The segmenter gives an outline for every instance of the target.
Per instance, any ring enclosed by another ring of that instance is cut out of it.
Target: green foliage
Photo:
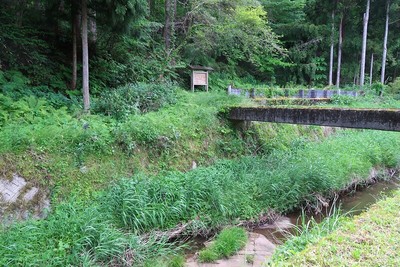
[[[331,103],[335,105],[343,105],[350,106],[358,100],[354,97],[343,95],[334,95],[331,99]]]
[[[396,80],[389,84],[388,88],[387,89],[387,93],[394,96],[399,100],[400,98],[400,78],[397,78]]]
[[[195,64],[212,64],[214,58],[220,58],[218,66],[218,69],[225,65],[228,72],[233,73],[247,73],[251,70],[256,73],[272,71],[266,75],[273,75],[273,64],[279,65],[284,64],[279,60],[279,56],[283,56],[286,52],[281,48],[277,37],[272,31],[267,20],[267,14],[258,1],[241,1],[231,2],[222,0],[205,4],[203,8],[196,10],[195,8],[194,16],[197,25],[193,27],[189,36],[191,41],[185,48],[185,52],[186,60]],[[236,66],[239,63],[243,63],[242,69]]]
[[[69,98],[60,93],[56,93],[47,86],[33,86],[31,80],[26,76],[19,71],[7,71],[1,73],[0,77],[0,92],[6,96],[11,98],[14,100],[18,100],[22,98],[32,97],[45,98],[48,104],[55,108],[60,108],[65,106],[72,110],[80,103],[74,95]]]
[[[97,99],[93,109],[97,113],[102,113],[105,115],[110,115],[118,119],[123,119],[132,114],[147,113],[145,112],[155,111],[167,105],[175,104],[177,100],[177,88],[173,85],[168,83],[162,84],[151,84],[140,83],[136,84],[130,84],[111,91],[104,91],[98,99]]]
[[[210,246],[200,251],[199,256],[199,262],[212,262],[222,258],[231,256],[233,255],[246,245],[247,239],[247,232],[243,228],[235,227],[227,228],[221,231],[213,242]]]
[[[383,94],[383,96],[378,96],[375,91],[368,88],[366,88],[364,95],[356,97],[352,97],[343,95],[338,96],[338,95],[333,96],[331,102],[326,104],[317,104],[320,106],[325,106],[334,107],[341,106],[359,108],[371,108],[369,109],[380,108],[396,109],[400,108],[400,102],[393,96],[389,94]]]
[[[375,95],[379,96],[383,95],[386,90],[385,91],[386,87],[386,86],[380,83],[373,83],[371,86],[370,90],[374,92],[375,94]]]
[[[165,256],[176,253],[173,244],[167,244],[165,238],[160,239],[150,235],[148,239],[125,233],[121,230],[114,227],[107,217],[96,205],[83,209],[84,203],[72,201],[68,203],[63,203],[56,208],[47,219],[39,221],[32,220],[1,229],[0,236],[2,247],[0,251],[0,265],[5,266],[31,265],[40,266],[54,266],[83,265],[95,266],[107,264],[122,265],[130,261],[136,266],[141,265],[148,259],[156,257],[161,254]]]
[[[126,32],[129,28],[131,24],[147,15],[148,7],[148,2],[144,0],[124,0],[114,1],[94,0],[92,4],[96,10],[98,15],[98,21],[106,26],[109,31],[114,32]]]
[[[185,262],[186,260],[184,256],[180,255],[176,256],[175,256],[169,261],[168,266],[169,267],[181,267],[185,266]]]
[[[140,173],[132,178],[124,180],[112,187],[106,201],[118,225],[125,227],[135,232],[145,232],[154,228],[167,229],[182,221],[201,220],[211,227],[238,219],[251,219],[266,210],[271,209],[280,212],[290,211],[305,201],[311,206],[318,205],[315,194],[329,195],[333,191],[341,190],[355,181],[361,181],[368,177],[369,170],[375,166],[395,167],[399,165],[398,149],[400,148],[400,140],[395,133],[365,132],[344,134],[320,144],[304,144],[296,149],[285,151],[276,151],[267,157],[255,158],[248,157],[235,161],[221,161],[208,168],[199,168],[187,173],[172,172],[152,177]]]
[[[128,116],[122,123],[109,116],[72,114],[65,108],[55,109],[43,98],[28,97],[15,101],[0,94],[1,109],[0,116],[0,161],[6,166],[11,165],[1,159],[3,155],[13,155],[12,165],[17,164],[19,173],[26,173],[26,176],[40,184],[50,185],[56,198],[67,196],[73,191],[85,199],[92,196],[94,192],[108,185],[110,181],[130,174],[134,171],[141,170],[156,172],[162,169],[170,169],[188,170],[194,160],[201,165],[211,164],[217,157],[239,157],[245,153],[253,154],[252,145],[247,146],[246,142],[241,141],[239,135],[232,130],[226,120],[217,115],[227,105],[233,105],[243,102],[242,98],[228,96],[224,93],[205,93],[193,94],[177,90],[178,103],[164,108],[156,112]],[[224,141],[224,150],[219,150],[220,138]],[[38,163],[35,163],[35,154],[41,155]],[[31,171],[36,169],[40,174]]]
[[[309,128],[282,127],[281,136],[273,127],[264,135],[259,135],[260,141],[272,145],[264,150],[271,152],[274,148],[283,149],[264,157],[246,157],[242,159],[220,161],[210,167],[200,167],[190,172],[162,172],[155,176],[136,172],[139,164],[122,154],[114,154],[118,147],[130,147],[133,160],[146,160],[143,153],[143,146],[155,153],[150,159],[164,163],[177,161],[181,166],[186,157],[191,162],[192,157],[216,159],[215,136],[222,137],[226,148],[224,156],[229,157],[235,149],[236,156],[242,155],[248,146],[253,150],[254,139],[247,144],[247,136],[242,143],[232,129],[220,122],[216,114],[227,104],[241,103],[241,98],[211,93],[190,94],[182,92],[179,96],[179,103],[148,114],[129,116],[125,122],[117,123],[114,119],[96,115],[84,116],[76,119],[63,109],[55,109],[48,105],[45,100],[32,97],[15,102],[7,97],[1,97],[4,113],[16,119],[3,121],[0,138],[0,152],[8,152],[29,151],[9,162],[20,162],[32,175],[36,175],[35,168],[45,177],[46,183],[51,183],[55,197],[66,188],[73,188],[82,195],[94,191],[113,179],[118,179],[122,176],[130,177],[132,172],[137,174],[131,178],[118,181],[86,208],[87,204],[78,202],[58,206],[46,220],[17,224],[0,231],[0,242],[4,248],[0,252],[0,265],[89,265],[114,264],[122,262],[133,252],[139,266],[164,254],[173,253],[168,245],[156,238],[144,240],[130,234],[149,232],[155,229],[165,230],[184,222],[191,222],[187,234],[195,234],[206,229],[214,229],[238,219],[251,219],[271,208],[279,212],[291,210],[306,201],[310,205],[317,205],[316,193],[327,195],[333,190],[339,190],[345,187],[352,181],[367,177],[369,169],[375,166],[399,167],[399,144],[397,133],[368,132],[350,132],[319,144],[309,144],[305,141],[291,139],[300,131],[307,135],[314,133]],[[43,153],[29,160],[28,154]],[[199,153],[204,145],[208,155]],[[75,159],[78,166],[69,166]],[[45,160],[46,151],[51,152]]]
[[[204,93],[195,96],[187,93],[179,94],[179,100],[178,104],[163,109],[158,112],[152,112],[139,116],[133,116],[119,126],[115,131],[115,135],[118,143],[128,150],[135,144],[146,145],[161,150],[167,151],[182,140],[203,140],[207,138],[207,134],[216,130],[222,128],[216,116],[219,110],[228,103],[235,104],[242,100],[219,93],[217,94],[210,94]]]
[[[1,105],[0,110],[0,126],[2,126],[20,123],[30,123],[28,124],[39,123],[44,120],[48,120],[48,122],[53,122],[54,119],[61,117],[68,120],[72,118],[67,112],[66,108],[56,109],[51,106],[45,99],[41,98],[37,98],[33,96],[28,96],[24,97],[17,101],[13,101],[10,97],[0,94],[0,101]]]
[[[381,265],[396,266],[400,264],[399,244],[397,241],[400,237],[398,229],[398,224],[400,221],[398,214],[400,197],[399,191],[395,191],[393,195],[377,202],[367,211],[360,215],[340,223],[339,228],[325,237],[318,238],[318,236],[307,246],[301,252],[292,254],[287,260],[270,262],[269,266],[354,266],[358,265],[373,266]],[[316,226],[317,232],[319,231],[318,226]],[[325,231],[322,229],[321,234]],[[311,229],[310,233],[314,231]]]

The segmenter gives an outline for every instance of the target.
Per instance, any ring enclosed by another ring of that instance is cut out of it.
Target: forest
[[[83,88],[95,95],[130,83],[173,81],[187,88],[189,81],[188,65],[202,65],[214,68],[213,76],[215,81],[239,78],[251,83],[259,83],[289,87],[299,85],[310,87],[338,86],[342,87],[377,83],[386,84],[396,82],[399,62],[399,4],[396,0],[378,1],[353,0],[349,1],[283,0],[260,1],[256,0],[225,1],[221,0],[147,0],[126,0],[112,1],[102,0],[82,1],[60,0],[11,1],[5,0],[0,3],[0,18],[2,25],[0,36],[2,47],[0,54],[1,83],[23,82],[35,87],[34,91],[46,91],[58,92],[64,95],[75,94],[75,90]]]
[[[364,261],[367,266],[396,266],[400,265],[399,208],[400,138],[397,132],[258,122],[240,124],[228,117],[232,107],[280,107],[340,109],[384,109],[398,118],[400,107],[400,0],[42,0],[0,0],[0,266],[121,266],[174,267],[188,266],[192,253],[198,265],[227,258],[243,248],[257,227],[273,225],[290,214],[300,214],[298,234],[288,235],[270,259],[263,257],[261,263],[273,266],[352,266]],[[336,211],[335,201],[347,194],[388,183],[397,191],[356,219]],[[326,103],[288,98],[305,89],[339,90]],[[208,93],[199,87],[191,93],[191,69],[194,65],[211,68]],[[228,95],[228,85],[271,98],[262,103],[243,95]],[[330,204],[334,212],[321,222],[304,219],[310,214],[321,214]],[[255,255],[243,255],[245,266],[257,266]],[[341,91],[357,91],[354,95],[339,95]]]

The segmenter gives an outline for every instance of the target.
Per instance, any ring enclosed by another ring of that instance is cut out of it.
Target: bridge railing
[[[243,89],[235,88],[229,85],[227,91],[228,95],[239,95],[244,96],[250,98],[274,98],[279,97],[302,98],[307,98],[311,99],[316,98],[331,98],[336,95],[355,97],[359,96],[363,92],[355,91],[346,91],[338,89],[339,90],[319,90],[315,89],[303,90],[291,90],[287,89],[275,90],[270,89],[266,90],[261,90],[261,92],[256,89]]]

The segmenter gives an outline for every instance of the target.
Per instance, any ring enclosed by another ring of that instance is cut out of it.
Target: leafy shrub
[[[0,125],[4,125],[5,123],[10,122],[14,123],[18,121],[21,122],[32,123],[36,123],[44,119],[48,119],[51,117],[61,116],[70,118],[72,117],[66,113],[66,108],[56,109],[47,101],[43,98],[38,98],[32,95],[29,95],[19,99],[18,101],[13,101],[13,99],[0,93]]]
[[[375,95],[381,96],[386,90],[387,86],[384,85],[380,83],[373,83],[370,88]]]
[[[356,103],[356,98],[350,96],[340,95],[335,95],[331,98],[332,104],[339,105],[352,105],[355,101]]]
[[[388,94],[390,94],[394,96],[398,99],[400,99],[400,77],[396,78],[392,83],[390,83],[387,89]]]
[[[8,71],[0,73],[0,92],[6,96],[16,101],[20,100],[20,99],[32,96],[38,98],[45,98],[48,104],[55,108],[60,108],[65,106],[71,109],[75,109],[75,106],[79,106],[79,97],[75,96],[71,96],[68,97],[60,93],[57,93],[52,90],[51,87],[45,85],[37,86],[33,86],[32,82],[29,78],[19,71]]]
[[[112,116],[118,119],[122,119],[131,114],[144,113],[157,110],[162,107],[167,105],[177,103],[176,87],[173,85],[168,83],[164,84],[152,84],[138,83],[136,84],[131,84],[120,87],[114,90],[103,92],[99,98],[95,102],[93,109],[96,112]]]

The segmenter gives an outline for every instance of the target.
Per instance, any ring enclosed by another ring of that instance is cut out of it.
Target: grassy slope
[[[229,123],[216,115],[226,105],[240,103],[242,99],[219,94],[182,94],[180,102],[174,106],[140,116],[131,116],[127,121],[118,122],[106,117],[95,115],[84,117],[76,117],[59,110],[29,109],[15,120],[10,120],[1,128],[0,143],[0,168],[7,176],[15,172],[22,174],[25,178],[50,189],[53,194],[53,210],[48,219],[39,222],[29,221],[0,232],[0,240],[2,245],[0,263],[8,265],[29,264],[62,265],[92,263],[124,262],[131,252],[141,256],[137,263],[143,263],[147,257],[158,256],[154,251],[163,253],[164,244],[148,244],[135,234],[158,229],[168,229],[179,223],[192,220],[200,225],[193,225],[193,233],[202,227],[213,227],[239,219],[250,219],[268,209],[285,211],[297,206],[305,200],[314,201],[317,193],[326,194],[343,188],[356,179],[362,180],[368,175],[369,169],[375,166],[393,166],[399,163],[400,140],[396,133],[354,132],[320,143],[308,145],[307,141],[321,137],[323,131],[317,127],[264,124],[256,124],[244,135],[234,131]],[[193,160],[203,166],[214,163],[217,159],[226,158],[232,159],[251,154],[255,151],[270,152],[276,150],[272,156],[263,158],[248,157],[237,160],[224,160],[208,168],[202,167],[188,173],[172,172],[164,173],[167,169],[188,170]],[[108,190],[100,198],[93,195],[123,177],[129,177]],[[66,203],[55,205],[57,199],[68,198],[71,192],[78,196]],[[91,199],[95,200],[85,204],[79,199]],[[88,130],[81,126],[89,122]],[[148,174],[139,174],[142,170]]]
[[[285,149],[301,136],[312,138],[322,136],[322,131],[316,127],[268,124],[259,124],[242,136],[232,128],[229,122],[216,116],[224,107],[248,101],[237,97],[230,97],[223,93],[201,93],[193,94],[179,91],[179,102],[175,105],[142,115],[132,115],[124,121],[117,121],[109,117],[98,115],[84,116],[71,114],[64,109],[54,109],[49,107],[44,100],[22,100],[9,104],[9,110],[5,112],[3,124],[0,130],[0,172],[10,179],[13,173],[17,173],[38,186],[49,188],[55,200],[64,199],[73,193],[82,198],[89,198],[112,182],[122,177],[128,177],[140,171],[155,173],[164,170],[177,170],[184,171],[190,169],[194,160],[198,166],[209,165],[221,158],[234,158],[259,152],[269,152],[276,148]],[[86,124],[90,126],[86,129],[82,126]]]
[[[277,262],[272,266],[400,266],[400,260],[400,190],[392,196],[378,202],[374,205],[366,212],[345,223],[336,231],[314,244],[309,245],[305,250],[292,256],[287,262]]]
[[[188,235],[219,228],[224,224],[235,223],[239,219],[251,219],[268,210],[286,211],[298,206],[307,199],[310,205],[319,204],[315,196],[328,194],[333,191],[339,190],[356,180],[360,181],[367,178],[370,169],[374,166],[388,166],[393,167],[399,164],[400,139],[396,133],[384,133],[369,131],[354,131],[332,138],[320,143],[311,143],[301,142],[287,151],[277,151],[266,157],[246,157],[239,160],[223,160],[209,167],[202,167],[187,173],[174,172],[164,173],[154,176],[139,174],[119,182],[93,201],[87,209],[82,202],[75,200],[57,206],[46,220],[25,222],[0,231],[0,265],[22,265],[31,264],[53,266],[78,265],[87,262],[102,264],[125,261],[130,253],[143,255],[134,262],[139,265],[149,258],[173,252],[165,249],[165,242],[147,245],[138,235],[156,230],[168,230],[177,225],[181,226],[187,222],[189,226],[184,233]]]

